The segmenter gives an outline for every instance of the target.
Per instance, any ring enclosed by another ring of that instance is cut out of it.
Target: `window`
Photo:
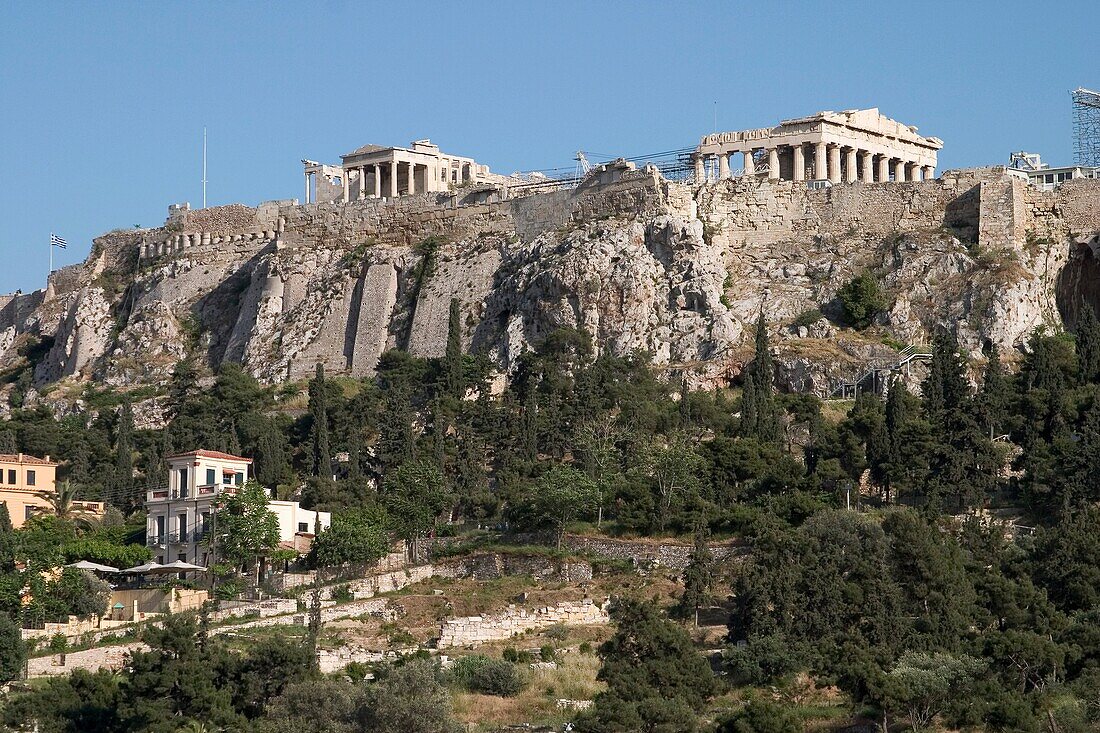
[[[216,470],[212,468],[206,468],[206,485],[216,485]]]
[[[165,526],[166,518],[163,514],[156,517],[156,534],[158,542],[162,541],[165,534]]]
[[[188,469],[186,467],[178,469],[179,495],[182,498],[187,498],[189,486],[188,475]]]
[[[26,482],[28,486],[36,486],[36,471],[32,469],[28,469],[26,476]]]
[[[164,564],[164,556],[162,555],[158,555],[156,559],[157,564]]]
[[[32,505],[25,505],[25,514],[24,519],[29,520],[33,517],[35,513],[36,507]]]
[[[244,473],[235,473],[233,477],[233,483],[238,486],[243,485],[244,479]]]
[[[7,483],[13,485],[17,484],[17,480],[16,476],[17,474],[15,469],[9,469],[7,472]]]
[[[307,522],[298,522],[298,533],[309,533],[309,526]]]

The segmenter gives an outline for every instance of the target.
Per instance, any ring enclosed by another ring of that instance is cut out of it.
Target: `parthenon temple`
[[[478,164],[471,158],[442,153],[439,147],[426,139],[413,141],[409,148],[366,145],[342,156],[342,166],[332,166],[308,160],[303,160],[305,178],[305,203],[351,201],[369,198],[391,198],[419,193],[446,191],[452,187],[488,181],[491,177],[488,166]]]
[[[837,112],[825,111],[811,116],[781,121],[776,127],[717,133],[704,136],[693,156],[696,181],[728,178],[737,173],[737,168],[731,168],[730,157],[740,153],[740,174],[745,175],[764,175],[773,180],[827,180],[832,183],[853,182],[919,181],[934,178],[937,153],[944,143],[939,138],[918,136],[916,127],[906,125],[881,115],[877,108]]]

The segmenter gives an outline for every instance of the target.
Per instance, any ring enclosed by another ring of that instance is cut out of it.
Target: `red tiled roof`
[[[173,455],[166,457],[169,459],[188,457],[198,457],[227,460],[238,461],[252,463],[252,459],[217,451],[199,449],[183,453]]]
[[[54,466],[59,465],[55,462],[51,461],[26,454],[0,454],[0,462],[29,464],[38,465],[49,465]]]

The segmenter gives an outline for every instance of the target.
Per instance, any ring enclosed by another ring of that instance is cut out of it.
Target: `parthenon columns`
[[[874,180],[874,166],[873,161],[874,155],[869,151],[861,151],[862,165],[862,176],[861,180],[866,183],[872,183]]]
[[[415,163],[410,161],[408,164],[408,194],[410,195],[415,194]]]
[[[889,159],[887,156],[883,155],[879,157],[878,166],[878,173],[877,178],[879,182],[886,182],[890,180]]]
[[[797,181],[805,181],[805,169],[804,150],[801,144],[792,146],[793,157],[793,167],[792,180]]]
[[[718,155],[719,161],[719,172],[718,174],[719,180],[722,180],[730,178],[730,173],[729,156],[725,154]]]
[[[901,160],[896,160],[894,166],[894,182],[904,182],[906,179],[906,162]]]
[[[850,147],[846,149],[845,166],[845,178],[846,182],[851,183],[857,181],[857,152],[855,148]]]
[[[305,188],[304,203],[309,205],[310,201],[311,193],[310,179],[311,173],[307,171],[305,174]]]
[[[393,160],[390,165],[390,197],[395,199],[398,195],[398,184],[397,180],[398,164],[396,160]]]
[[[827,177],[827,147],[825,142],[816,142],[814,145],[814,179],[823,179]]]
[[[343,191],[342,192],[342,202],[347,203],[350,199],[350,177],[349,172],[345,170],[342,176]]]
[[[755,172],[755,163],[752,150],[743,152],[743,166],[745,175],[753,175]]]
[[[923,167],[917,163],[909,163],[908,180],[915,181],[922,181],[922,173]]]
[[[840,147],[837,145],[831,145],[828,149],[828,180],[833,183],[839,183],[841,179],[841,164]]]
[[[695,174],[695,181],[699,183],[703,182],[705,175],[705,161],[702,155],[696,155],[694,160]]]
[[[381,165],[376,163],[373,166],[374,179],[373,184],[373,191],[375,198],[379,198],[381,195]]]
[[[935,170],[934,166],[925,166],[923,172],[923,180],[933,180],[935,177]]]
[[[769,180],[778,180],[780,176],[778,151],[775,147],[767,149],[768,159],[768,176]]]

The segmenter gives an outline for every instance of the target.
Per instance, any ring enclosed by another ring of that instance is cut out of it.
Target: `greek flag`
[[[51,239],[50,244],[57,247],[62,248],[67,248],[67,244],[66,240],[56,235],[51,233]]]

